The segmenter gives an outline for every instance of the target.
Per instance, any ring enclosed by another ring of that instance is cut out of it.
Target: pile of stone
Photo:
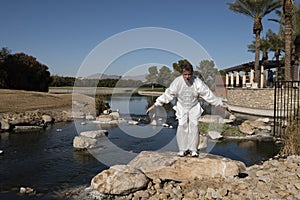
[[[53,123],[55,120],[53,117],[38,110],[37,111],[33,111],[20,113],[2,113],[0,116],[0,131],[20,131],[36,129],[41,129],[48,125],[49,124]]]
[[[103,171],[94,177],[91,182],[91,186],[70,197],[72,199],[139,199],[149,200],[164,199],[180,199],[184,200],[201,199],[260,199],[300,199],[300,156],[290,156],[286,158],[272,159],[260,165],[256,165],[246,168],[243,163],[218,156],[208,155],[199,158],[185,157],[178,157],[170,152],[141,152],[138,156],[127,165],[117,165]]]

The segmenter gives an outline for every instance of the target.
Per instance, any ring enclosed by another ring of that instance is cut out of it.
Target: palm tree
[[[281,51],[284,51],[284,40],[282,32],[282,30],[277,34],[273,32],[269,29],[266,34],[266,39],[269,41],[270,45],[270,51],[272,51],[274,52],[274,56],[277,62],[278,60],[279,62],[279,58],[281,54]]]
[[[285,80],[288,81],[292,80],[291,60],[291,53],[292,45],[291,47],[292,41],[292,25],[293,7],[293,0],[283,0],[283,10],[285,22]]]
[[[255,82],[259,83],[260,75],[259,63],[260,57],[260,34],[263,29],[263,26],[261,21],[263,17],[280,7],[281,7],[281,0],[235,0],[234,3],[228,3],[229,9],[233,10],[235,12],[243,14],[250,17],[254,20],[253,29],[253,34],[255,34],[255,66],[254,64],[255,72]]]
[[[292,75],[298,74],[298,59],[299,59],[295,54],[295,50],[296,50],[293,46],[292,41],[294,41],[294,46],[296,41],[295,40],[298,35],[300,35],[300,5],[295,3],[291,1],[282,0],[283,6],[282,11],[276,13],[279,17],[279,19],[270,19],[268,20],[274,21],[280,24],[280,28],[279,33],[278,35],[283,42],[284,43],[282,51],[285,51],[285,69],[286,73],[285,74],[285,78],[286,80],[290,80],[297,79],[297,77]],[[290,68],[294,67],[294,71]],[[292,66],[293,62],[295,66]]]
[[[293,24],[293,34],[295,37],[296,39],[296,36],[300,35],[300,5],[299,3],[295,3],[294,8]]]
[[[261,38],[260,43],[260,49],[262,52],[262,61],[267,61],[268,59],[268,52],[270,49],[271,48],[271,44],[269,40],[265,38]],[[256,42],[254,41],[253,40],[252,44],[248,45],[247,48],[248,46],[248,51],[250,52],[254,52],[255,54],[256,49],[256,45],[255,47]]]
[[[295,2],[295,10],[294,14],[295,14],[293,18],[293,33],[294,37],[295,53],[294,71],[296,71],[293,73],[299,75],[298,69],[300,53],[300,4],[296,4]],[[299,76],[298,79],[299,81]],[[297,79],[297,76],[296,77]]]

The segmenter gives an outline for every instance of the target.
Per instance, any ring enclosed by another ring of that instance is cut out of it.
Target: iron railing
[[[274,132],[273,131],[274,137],[278,137],[282,138],[285,136],[286,132],[286,128],[297,120],[299,120],[300,99],[299,98],[300,92],[299,94],[300,88],[300,81],[276,81],[275,83],[274,100]]]

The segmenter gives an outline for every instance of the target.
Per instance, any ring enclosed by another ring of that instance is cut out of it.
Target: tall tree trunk
[[[275,55],[276,61],[279,61],[280,52],[281,51],[277,48],[275,52]]]
[[[288,17],[286,18],[285,19],[285,53],[285,79],[286,81],[290,81],[292,80],[291,67],[291,32],[292,34],[291,25],[291,19],[292,18]]]
[[[291,45],[292,27],[292,13],[293,1],[291,0],[284,0],[283,8],[285,19],[285,79],[286,81],[290,81],[292,80],[291,59]]]
[[[256,31],[255,36],[256,37],[255,42],[255,60],[254,69],[255,71],[254,80],[256,83],[260,83],[260,68],[259,64],[260,58],[260,31]]]

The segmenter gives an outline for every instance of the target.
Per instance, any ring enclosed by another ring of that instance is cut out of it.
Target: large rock
[[[73,147],[76,149],[84,149],[95,148],[97,144],[97,139],[95,139],[83,136],[75,136],[73,140]]]
[[[220,177],[233,177],[246,170],[246,167],[244,163],[219,156],[207,154],[206,156],[201,158],[183,157],[174,156],[174,152],[141,152],[136,158],[129,163],[130,166],[137,168],[141,170],[151,179],[169,180],[180,181],[190,180],[196,178],[202,178],[213,177],[211,178]]]
[[[261,121],[252,121],[248,120],[246,121],[245,121],[240,125],[238,127],[241,132],[246,134],[250,135],[254,134],[257,129],[261,127],[264,127],[265,125],[265,123]]]
[[[4,119],[0,119],[0,129],[5,130],[10,130],[11,129],[11,125],[9,124],[8,120]]]
[[[208,135],[211,139],[216,140],[222,139],[223,137],[220,132],[216,131],[208,131]]]
[[[107,130],[97,130],[93,131],[85,131],[80,133],[80,136],[84,136],[90,138],[94,138],[94,139],[105,136],[109,133],[108,132]]]
[[[149,179],[139,170],[130,166],[126,165],[116,165],[111,167],[107,170],[105,170],[98,174],[92,179],[91,183],[91,187],[104,194],[117,195],[126,195],[132,192],[142,189],[146,187],[149,181]]]
[[[111,116],[113,116],[111,117],[115,120],[118,120],[120,117],[120,113],[117,111],[113,111],[113,112],[109,114]]]
[[[54,119],[49,115],[44,114],[43,116],[42,114],[42,120],[45,124],[49,123],[53,123]]]

